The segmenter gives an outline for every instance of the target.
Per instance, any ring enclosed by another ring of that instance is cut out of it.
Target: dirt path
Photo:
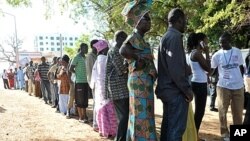
[[[58,113],[55,113],[55,109],[48,105],[44,104],[43,100],[29,95],[25,92],[17,90],[0,90],[0,141],[11,140],[47,140],[68,141],[72,140],[93,141],[107,140],[108,139],[101,138],[98,133],[93,131],[91,125],[80,123],[75,119],[67,119],[62,115]],[[201,128],[200,132],[201,137],[207,139],[207,141],[219,141],[219,130],[218,113],[214,112],[210,112],[207,107],[206,112]],[[156,122],[156,128],[159,136],[161,122],[162,106],[160,101],[156,100],[155,104]],[[92,114],[92,105],[90,105],[88,110],[88,114]],[[231,123],[231,117],[227,119],[229,119],[229,123]],[[90,100],[90,104],[92,103]]]

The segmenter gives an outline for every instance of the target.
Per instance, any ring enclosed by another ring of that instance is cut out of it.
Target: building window
[[[41,36],[38,37],[40,38],[38,39],[43,40],[43,37]]]
[[[64,44],[67,45],[67,43]]]
[[[69,40],[73,40],[72,36],[71,38],[70,36]]]
[[[57,51],[60,51],[60,48],[57,48]]]
[[[65,40],[67,40],[67,37],[65,37]]]
[[[41,45],[43,45],[43,42],[38,43]]]
[[[54,48],[51,48],[51,51],[55,51]]]
[[[57,46],[61,45],[59,44],[61,43],[57,42]]]
[[[64,43],[63,44],[64,46]]]
[[[50,40],[54,40],[54,37],[50,37]]]
[[[46,39],[48,39],[48,36],[46,36]]]
[[[70,43],[70,46],[73,46],[73,43]]]
[[[54,42],[51,42],[51,45],[54,46]]]
[[[57,37],[56,36],[56,40],[59,40],[61,38]]]
[[[48,42],[46,42],[46,45],[48,45]]]
[[[76,38],[75,36],[75,40],[78,40],[77,36]]]
[[[46,49],[49,50],[49,48]]]
[[[40,48],[40,51],[44,51],[44,48]]]

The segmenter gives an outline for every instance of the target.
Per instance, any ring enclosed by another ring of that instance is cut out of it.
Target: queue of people
[[[69,119],[73,113],[77,113],[81,123],[89,123],[90,119],[86,109],[88,108],[89,94],[93,94],[93,130],[100,133],[100,136],[113,139],[117,141],[153,141],[157,140],[155,125],[154,104],[154,93],[163,102],[163,115],[160,138],[161,141],[197,141],[204,140],[199,137],[199,131],[205,112],[208,90],[211,86],[211,99],[210,110],[219,113],[220,131],[223,140],[229,140],[229,132],[227,122],[227,116],[228,108],[231,104],[233,119],[233,124],[242,124],[243,118],[244,91],[243,76],[244,72],[242,55],[239,49],[231,46],[231,35],[226,32],[221,35],[219,39],[219,45],[220,49],[209,56],[208,37],[203,33],[193,33],[189,34],[187,42],[187,54],[185,51],[183,43],[183,34],[187,25],[185,13],[180,8],[175,8],[170,11],[167,16],[168,28],[161,40],[158,52],[158,68],[156,69],[154,62],[154,56],[149,44],[145,38],[145,34],[151,29],[151,21],[149,8],[151,4],[150,1],[132,1],[127,3],[122,13],[126,21],[133,29],[130,35],[122,31],[117,31],[114,36],[115,41],[115,45],[110,47],[106,40],[92,40],[90,44],[91,52],[88,54],[88,46],[85,42],[81,44],[77,54],[71,60],[68,55],[53,58],[53,63],[50,65],[46,63],[46,58],[42,57],[41,62],[38,66],[34,66],[32,61],[25,68],[23,74],[20,68],[17,72],[17,78],[19,86],[22,89],[24,85],[25,75],[27,78],[28,93],[44,99],[45,104],[52,104],[50,105]],[[9,88],[14,87],[14,74],[11,69],[9,75],[4,70],[3,79],[5,88]],[[218,110],[215,106],[215,100],[217,94]],[[191,104],[194,97],[194,111]],[[249,121],[249,116],[245,116],[245,121]],[[156,81],[156,87],[154,92],[154,86]],[[248,113],[250,109],[246,109]]]

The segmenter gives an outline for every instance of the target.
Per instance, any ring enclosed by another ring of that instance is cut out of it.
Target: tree
[[[70,58],[72,58],[76,55],[81,43],[86,43],[87,45],[90,41],[89,40],[89,35],[82,35],[76,42],[76,43],[74,47],[66,47],[68,46],[64,47],[64,51],[65,51],[67,55],[69,55]]]
[[[16,63],[17,59],[16,61],[16,48],[18,48],[19,50],[19,48],[22,44],[23,41],[19,39],[17,39],[17,43],[16,45],[16,40],[15,36],[10,36],[8,40],[6,40],[6,46],[5,46],[1,44],[0,45],[0,60],[2,61],[6,61],[12,63]]]
[[[214,47],[214,48],[218,47],[218,39],[223,31],[228,31],[233,34],[235,46],[239,47],[243,47],[246,42],[246,34],[250,32],[250,0],[177,0],[154,0],[151,10],[152,28],[146,37],[149,38],[151,45],[156,46],[159,42],[159,40],[166,30],[167,26],[167,20],[166,16],[170,9],[175,7],[179,7],[183,9],[187,15],[188,19],[188,26],[187,33],[194,32],[203,32],[207,34],[210,40],[210,46]],[[48,7],[47,11],[49,11],[54,8],[50,8],[52,4],[56,2],[60,5],[60,9],[62,12],[70,6],[74,6],[71,16],[76,22],[82,17],[86,17],[87,19],[94,20],[95,29],[92,33],[103,38],[107,40],[113,38],[113,34],[118,30],[123,30],[129,34],[132,30],[124,21],[121,12],[124,7],[125,3],[130,0],[56,0],[44,0],[44,4]],[[30,2],[30,0],[7,0],[11,5],[16,5],[25,4]],[[45,13],[47,16],[50,12]]]
[[[31,1],[29,0],[6,0],[7,3],[13,6],[18,6],[23,5],[27,6],[31,4]]]

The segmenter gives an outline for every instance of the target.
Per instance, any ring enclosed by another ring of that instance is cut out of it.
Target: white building
[[[68,34],[61,33],[63,34],[55,33],[40,33],[42,34],[38,34],[35,36],[34,47],[35,51],[40,52],[52,52],[56,55],[60,55],[61,53],[63,54],[63,50],[65,46],[70,47],[74,47],[76,42],[78,39],[78,35]],[[62,50],[62,52],[60,51]]]

